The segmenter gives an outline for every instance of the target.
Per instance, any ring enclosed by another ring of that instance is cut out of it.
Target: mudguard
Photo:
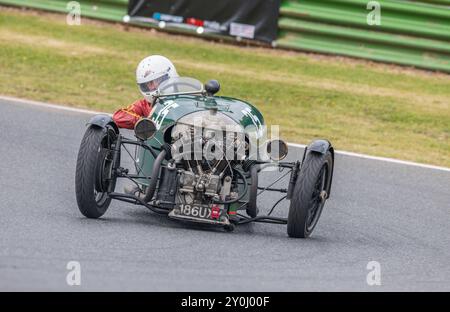
[[[110,126],[114,129],[117,134],[119,133],[119,129],[118,127],[110,115],[102,114],[98,114],[100,115],[96,115],[93,117],[91,119],[87,124],[87,126],[92,127],[92,126],[101,128],[105,128],[109,125]]]
[[[331,190],[331,186],[334,172],[334,149],[330,142],[327,140],[320,139],[312,142],[305,148],[303,159],[303,161],[305,157],[307,152],[313,152],[323,154],[323,155],[327,153],[327,151],[330,151],[333,161],[333,165],[331,169],[331,178],[327,188],[327,198],[329,198]]]
[[[325,154],[329,149],[332,154],[334,159],[334,150],[330,142],[326,140],[319,139],[312,142],[308,145],[307,150],[310,151],[319,152],[317,153]]]

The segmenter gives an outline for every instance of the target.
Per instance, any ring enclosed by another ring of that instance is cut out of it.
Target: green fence
[[[284,1],[280,10],[278,47],[349,56],[379,61],[419,67],[450,72],[450,0],[434,0],[442,5],[421,2],[386,0],[379,0],[381,12],[381,25],[368,26],[367,15],[372,11],[367,9],[367,0],[328,0],[324,1],[310,0]]]
[[[377,0],[381,8],[381,25],[368,26],[367,17],[371,10],[367,9],[368,0],[284,0],[280,9],[279,28],[279,38],[273,45],[280,48],[347,56],[441,71],[450,72],[450,0],[407,1],[389,0]],[[123,17],[126,13],[128,0],[107,0],[89,1],[79,0],[83,16],[121,22]],[[67,0],[0,0],[0,3],[61,12],[67,12]]]
[[[126,14],[128,0],[100,0],[96,1],[76,0],[81,6],[82,16],[111,21],[122,21],[123,16]],[[70,0],[0,0],[0,4],[4,4],[38,9],[59,12],[68,12],[67,6]]]

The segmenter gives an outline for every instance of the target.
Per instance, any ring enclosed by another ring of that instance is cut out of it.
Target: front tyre
[[[114,130],[108,127],[102,128],[91,126],[86,131],[80,146],[77,160],[75,181],[76,197],[79,210],[85,216],[89,218],[99,218],[105,213],[109,206],[111,201],[107,193],[108,189],[114,189],[115,185],[115,180],[112,175],[113,161],[113,153],[112,146],[117,139],[117,135]]]
[[[332,153],[328,150],[325,154],[309,151],[306,155],[296,182],[292,199],[290,204],[287,227],[287,232],[290,237],[301,238],[305,238],[309,237],[317,224],[321,214],[323,207],[328,196],[327,191],[330,185],[332,176],[333,160]]]

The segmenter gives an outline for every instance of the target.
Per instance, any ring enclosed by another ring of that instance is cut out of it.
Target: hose
[[[145,196],[143,199],[144,202],[150,202],[155,192],[160,171],[161,165],[166,155],[166,151],[163,149],[158,155],[155,160],[152,170],[151,176],[148,187],[147,187]]]

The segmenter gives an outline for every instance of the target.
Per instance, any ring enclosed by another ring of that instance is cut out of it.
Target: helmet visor
[[[169,79],[169,74],[167,73],[158,78],[151,80],[150,81],[138,84],[139,87],[142,93],[148,93],[156,91],[159,87],[162,82]]]

